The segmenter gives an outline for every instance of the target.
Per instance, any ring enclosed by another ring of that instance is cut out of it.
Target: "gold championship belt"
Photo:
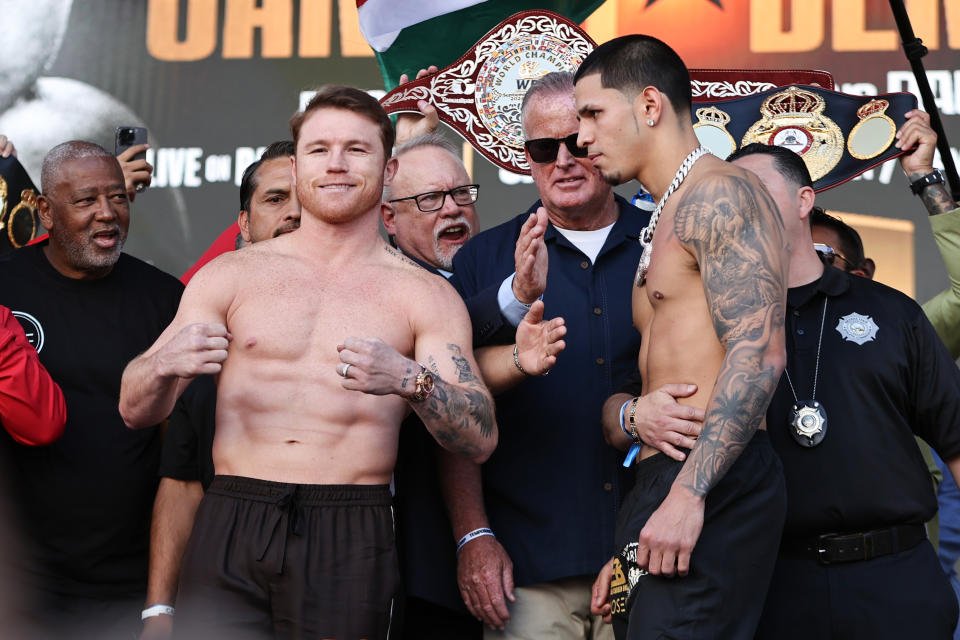
[[[796,86],[792,86],[766,98],[760,107],[762,118],[749,128],[742,139],[742,146],[755,142],[787,148],[802,156],[814,182],[821,179],[837,166],[843,154],[844,146],[844,135],[836,123],[824,114],[826,100],[816,93]]]
[[[39,227],[37,209],[38,191],[23,168],[14,156],[0,159],[0,253],[26,245],[34,238]]]
[[[785,87],[777,87],[743,98],[694,102],[692,116],[698,140],[718,157],[725,158],[738,149],[752,143],[782,146],[799,154],[810,172],[815,191],[820,192],[841,184],[880,164],[906,153],[894,146],[896,131],[906,121],[905,113],[917,107],[916,97],[908,93],[895,93],[876,96],[856,96],[833,91],[821,86],[795,84]]]

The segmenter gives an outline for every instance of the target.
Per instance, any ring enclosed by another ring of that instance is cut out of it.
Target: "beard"
[[[464,227],[467,239],[473,236],[473,229],[466,217],[461,215],[445,224],[442,228],[439,228],[434,231],[434,252],[436,261],[440,268],[446,271],[452,271],[453,267],[453,259],[456,253],[463,245],[445,246],[440,240],[440,236],[443,230],[459,225]]]
[[[603,179],[607,183],[612,186],[618,186],[627,181],[622,178],[622,174],[618,171],[612,170],[605,172],[601,171],[601,175]]]
[[[72,236],[61,227],[55,225],[50,232],[51,241],[61,247],[68,262],[72,268],[86,272],[96,272],[111,269],[118,260],[127,236],[127,231],[118,225],[114,226],[118,234],[118,240],[114,247],[107,249],[103,249],[97,246],[93,240],[93,232],[89,232],[79,243],[76,236]],[[105,229],[98,229],[98,233]]]
[[[323,193],[323,189],[308,183],[298,181],[296,185],[296,193],[301,206],[301,216],[308,214],[321,221],[334,224],[349,222],[361,217],[379,204],[382,196],[382,186],[377,190],[364,190],[360,187],[354,187],[344,192],[337,192]]]

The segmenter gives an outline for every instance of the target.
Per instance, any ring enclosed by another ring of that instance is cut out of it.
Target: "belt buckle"
[[[867,561],[874,558],[875,544],[874,536],[872,531],[861,533],[862,542],[863,560]]]
[[[818,536],[816,545],[817,557],[818,562],[823,565],[828,565],[832,564],[831,558],[827,555],[828,549],[825,548],[826,544],[824,543],[837,535],[833,533],[829,533]]]
[[[818,536],[817,543],[818,561],[823,565],[873,559],[875,547],[872,532],[860,532],[862,533],[845,534],[841,535],[833,533]],[[839,557],[831,558],[828,554],[827,542],[833,542],[836,546]]]

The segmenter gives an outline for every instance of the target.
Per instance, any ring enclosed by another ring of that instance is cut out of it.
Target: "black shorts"
[[[318,638],[344,640],[376,640],[387,639],[400,586],[393,525],[392,498],[386,485],[299,485],[220,475],[215,476],[198,510],[191,538],[184,554],[175,622],[175,637],[188,639],[235,638]]]
[[[618,639],[715,639],[732,640],[753,638],[775,563],[786,511],[786,493],[782,468],[765,431],[758,431],[729,471],[707,496],[703,529],[691,557],[688,576],[670,578],[648,574],[635,565],[637,538],[647,520],[664,500],[683,464],[659,453],[638,463],[636,485],[624,502],[617,525],[616,547],[620,561],[611,583],[611,598],[614,608],[614,629]]]

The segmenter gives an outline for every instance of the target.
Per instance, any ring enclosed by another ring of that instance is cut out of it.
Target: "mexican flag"
[[[604,0],[550,0],[535,2],[512,0],[356,0],[361,32],[376,54],[387,91],[397,86],[400,74],[407,73],[412,79],[418,70],[433,64],[442,69],[461,56],[488,31],[510,15],[528,9],[549,9],[581,24]]]

